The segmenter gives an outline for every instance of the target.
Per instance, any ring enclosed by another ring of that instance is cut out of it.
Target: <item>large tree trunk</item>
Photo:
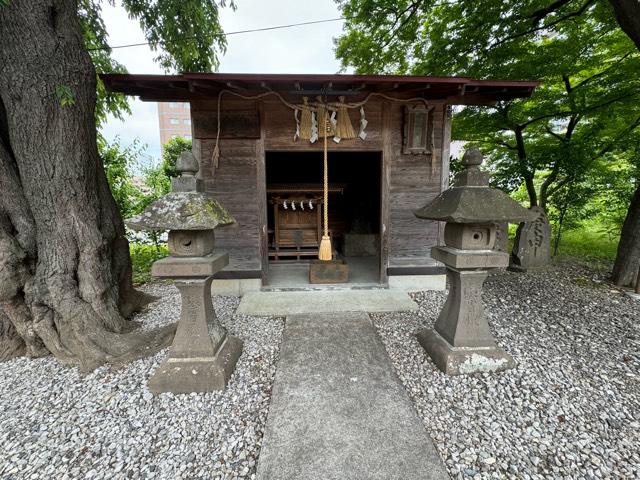
[[[640,263],[640,183],[629,207],[629,209],[622,230],[613,271],[613,280],[618,285],[631,285],[635,281]],[[613,6],[618,24],[634,43],[640,52],[640,0],[610,0],[610,4]]]
[[[10,343],[14,329],[21,338],[28,355],[35,356],[51,353],[63,362],[78,365],[86,371],[106,362],[127,361],[150,353],[168,344],[172,335],[172,328],[145,334],[131,331],[134,325],[125,318],[146,303],[145,297],[134,290],[131,284],[131,265],[122,221],[110,192],[97,150],[94,113],[96,97],[95,71],[83,44],[77,19],[77,3],[73,0],[13,0],[0,8],[0,200],[0,305],[14,327],[0,330],[0,344]]]
[[[616,17],[618,23],[622,29],[634,42],[639,51],[640,49],[640,0],[610,0],[610,3],[613,7]]]
[[[613,280],[615,284],[622,286],[630,286],[634,285],[640,264],[640,183],[639,183],[631,202],[622,230],[613,271]]]

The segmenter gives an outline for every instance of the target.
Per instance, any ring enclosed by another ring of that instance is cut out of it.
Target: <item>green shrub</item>
[[[132,262],[133,276],[133,280],[134,284],[143,284],[148,282],[152,279],[150,274],[151,266],[155,261],[168,256],[168,250],[167,246],[162,244],[158,246],[132,242],[130,245],[130,253]]]

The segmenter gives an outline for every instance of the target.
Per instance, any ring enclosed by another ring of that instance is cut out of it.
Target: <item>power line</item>
[[[236,31],[226,33],[216,34],[215,37],[224,37],[241,34],[281,29],[324,23],[340,21],[346,19],[344,16],[336,18],[312,21],[290,24],[266,27]],[[107,50],[125,48],[148,45],[151,43],[149,42],[138,43],[121,45],[100,47],[89,48],[88,51]],[[190,40],[198,37],[187,37]]]

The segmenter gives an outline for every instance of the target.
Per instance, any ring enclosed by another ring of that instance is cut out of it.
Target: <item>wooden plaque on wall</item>
[[[434,147],[432,111],[433,107],[429,108],[422,105],[418,106],[406,106],[404,114],[403,154],[429,154]]]

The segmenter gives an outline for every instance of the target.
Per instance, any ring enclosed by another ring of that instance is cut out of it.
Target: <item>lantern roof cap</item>
[[[453,186],[443,192],[426,205],[413,213],[419,218],[456,223],[518,222],[531,220],[531,213],[499,189],[489,188],[489,174],[481,171],[479,167],[483,160],[480,152],[476,147],[466,150],[462,160],[463,170],[456,175]]]
[[[144,212],[126,221],[127,226],[135,230],[208,230],[235,223],[233,217],[212,197],[202,192],[171,192],[150,203]]]
[[[191,151],[184,151],[176,161],[176,170],[180,176],[172,179],[172,187],[173,191],[151,202],[143,212],[125,222],[129,227],[135,230],[212,230],[218,227],[235,223],[233,217],[211,196],[204,192],[202,180],[195,177],[200,167],[197,160]]]

